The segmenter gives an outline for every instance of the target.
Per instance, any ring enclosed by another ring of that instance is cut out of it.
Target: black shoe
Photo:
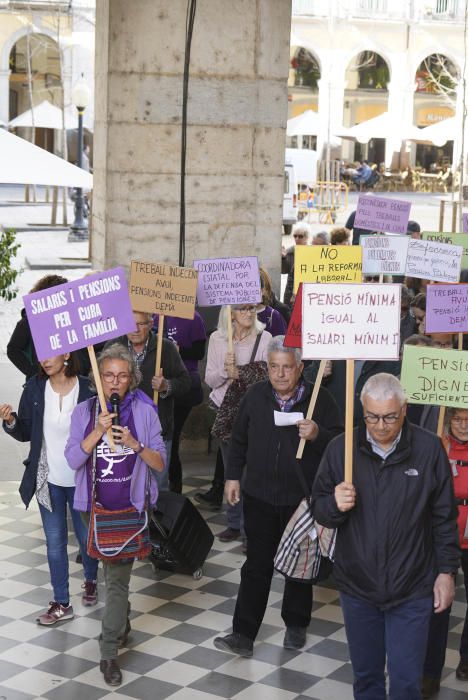
[[[253,654],[253,641],[250,639],[239,633],[234,633],[221,637],[216,637],[213,642],[215,647],[220,650],[229,652],[243,657],[250,658]]]
[[[422,696],[423,700],[428,700],[438,693],[440,689],[440,678],[435,678],[424,676],[422,680],[421,691]]]
[[[456,670],[456,679],[464,681],[468,681],[468,660],[465,660],[461,659]]]
[[[117,662],[116,659],[104,660],[102,659],[100,662],[100,669],[104,676],[104,679],[107,684],[111,686],[119,686],[122,682],[122,674]]]
[[[303,627],[289,626],[291,627],[287,627],[283,642],[283,646],[285,649],[296,650],[303,648],[306,642],[306,632],[307,628]]]
[[[195,493],[195,500],[207,508],[215,510],[219,510],[221,508],[223,499],[223,491],[216,487],[212,486],[206,493]]]

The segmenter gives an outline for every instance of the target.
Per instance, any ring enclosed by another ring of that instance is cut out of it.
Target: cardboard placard
[[[411,277],[450,283],[457,283],[459,280],[463,247],[432,241],[409,238],[409,240],[406,270],[406,274]]]
[[[334,284],[326,285],[304,283],[303,288],[303,307],[302,346],[304,359],[345,359],[378,360],[399,358],[400,312],[401,285],[397,284]]]
[[[421,404],[440,405],[449,407],[468,408],[468,351],[446,350],[427,347],[409,346],[404,346],[401,381],[409,403]]]
[[[406,262],[409,238],[405,236],[393,235],[367,235],[360,237],[360,245],[362,248],[362,270],[363,274],[375,275],[380,274],[403,275],[406,269]]]
[[[200,306],[212,306],[244,304],[259,304],[262,298],[259,271],[258,258],[254,256],[244,257],[194,260],[193,265],[198,272],[197,300]]]
[[[422,232],[421,236],[423,240],[436,241],[440,243],[462,246],[463,250],[462,261],[461,265],[462,269],[468,269],[468,237],[465,233],[426,232]]]
[[[301,282],[298,289],[284,341],[284,346],[289,347],[295,347],[299,348],[302,347],[302,290],[303,286]]]
[[[411,202],[383,197],[377,197],[372,195],[360,194],[358,199],[354,227],[373,231],[402,234],[406,234],[411,206]]]
[[[129,290],[132,306],[135,311],[166,315],[189,319],[194,319],[197,284],[197,272],[193,268],[176,266],[170,264],[139,261],[131,261]]]
[[[428,285],[426,291],[426,305],[425,328],[427,333],[459,333],[468,332],[468,284],[458,284],[456,285]]]
[[[38,360],[42,360],[116,338],[136,329],[126,282],[124,269],[119,267],[25,296],[23,298]]]
[[[294,256],[294,292],[298,289],[300,282],[341,283],[358,283],[362,281],[362,250],[360,246],[317,246],[296,246]]]

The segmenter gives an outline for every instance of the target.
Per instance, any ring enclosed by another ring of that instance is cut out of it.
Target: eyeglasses
[[[369,424],[374,425],[378,424],[381,419],[385,425],[389,425],[394,424],[399,420],[401,414],[401,410],[398,414],[392,413],[384,415],[380,415],[369,413],[364,416],[364,421]]]
[[[249,313],[256,313],[257,310],[255,306],[246,306],[248,307],[234,308],[233,310],[238,312],[242,315],[245,315]]]
[[[130,375],[124,372],[117,374],[110,372],[106,372],[101,375],[103,380],[109,383],[113,382],[114,380],[120,383],[124,383],[130,379]]]
[[[143,328],[149,325],[150,325],[151,322],[149,321],[145,321],[147,322],[136,322],[136,325],[138,329]]]
[[[464,424],[468,424],[468,417],[465,418],[456,416],[451,418],[451,422],[457,424],[455,425]]]
[[[305,238],[305,235],[303,234],[293,234],[293,237],[296,239],[301,239]]]

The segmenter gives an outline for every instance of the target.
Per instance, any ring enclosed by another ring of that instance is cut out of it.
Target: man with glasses
[[[454,597],[454,580],[459,564],[456,520],[457,516],[449,464],[441,442],[437,436],[409,423],[406,418],[406,399],[399,380],[391,374],[382,373],[371,376],[362,389],[363,420],[353,434],[353,483],[344,482],[344,436],[340,436],[329,445],[321,462],[313,489],[313,513],[323,526],[338,528],[334,567],[334,577],[340,596],[354,676],[354,697],[358,700],[385,700],[385,662],[389,678],[389,697],[393,700],[417,699],[421,697],[421,682],[431,610],[441,613],[451,605]]]
[[[156,335],[152,331],[153,319],[151,313],[133,312],[136,325],[136,331],[107,342],[106,347],[115,343],[121,344],[130,351],[143,377],[138,387],[143,391],[153,400],[154,391],[159,391],[158,412],[167,455],[170,455],[173,430],[174,398],[187,394],[191,387],[191,380],[189,375],[174,343],[163,338],[161,361],[161,373],[159,377],[155,375],[157,340]],[[163,473],[155,473],[160,490],[168,490],[168,465]]]
[[[239,502],[242,481],[244,524],[247,540],[247,558],[241,570],[241,580],[234,615],[232,633],[214,640],[216,648],[245,657],[252,657],[253,644],[262,622],[268,600],[273,572],[274,557],[286,525],[304,496],[305,485],[310,489],[321,457],[328,442],[342,431],[342,424],[338,408],[333,398],[326,389],[320,388],[312,419],[305,419],[313,387],[302,378],[301,350],[284,346],[284,336],[276,336],[269,341],[267,352],[268,379],[251,386],[241,402],[232,432],[227,463],[225,493],[229,504]],[[311,619],[312,601],[312,583],[286,579],[281,614],[286,626],[283,647],[292,650],[301,649],[306,643],[306,631]],[[306,440],[303,458],[296,464],[296,453],[301,437]],[[298,469],[302,471],[306,484],[302,485]],[[294,413],[287,421],[287,413]]]

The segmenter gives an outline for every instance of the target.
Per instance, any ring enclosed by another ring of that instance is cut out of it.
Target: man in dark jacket
[[[313,421],[296,416],[281,415],[290,412],[306,415],[313,386],[303,380],[300,350],[283,346],[284,336],[275,336],[268,345],[268,368],[269,380],[252,385],[242,400],[233,428],[229,450],[225,491],[228,502],[234,504],[240,499],[240,483],[244,467],[243,496],[245,529],[247,538],[247,557],[241,571],[241,581],[233,621],[233,633],[213,640],[217,648],[247,657],[252,656],[253,644],[264,616],[271,584],[274,556],[286,525],[302,499],[309,494],[321,457],[329,441],[343,430],[338,408],[330,394],[324,389],[320,389],[313,414]],[[301,649],[306,641],[306,630],[310,622],[312,605],[312,584],[286,580],[283,599],[282,616],[287,628],[284,640],[285,649]],[[300,437],[306,440],[303,457],[300,462],[295,460]],[[302,471],[307,487],[307,495],[304,491],[298,471]]]
[[[162,342],[161,367],[162,372],[159,377],[155,376],[157,342],[157,337],[151,330],[153,323],[152,315],[148,313],[133,312],[137,329],[136,331],[112,340],[106,346],[115,343],[120,343],[130,350],[142,375],[142,379],[139,388],[143,391],[152,399],[155,391],[159,391],[158,404],[158,412],[167,454],[170,454],[173,429],[174,398],[187,394],[191,387],[191,379],[174,343],[164,338]],[[159,489],[168,489],[167,468],[162,474],[157,473]]]
[[[454,595],[454,579],[459,563],[455,502],[448,459],[439,437],[406,421],[406,400],[399,380],[391,374],[382,373],[371,376],[362,389],[363,420],[353,434],[353,483],[344,482],[344,436],[340,436],[329,445],[323,457],[313,488],[313,513],[322,526],[338,528],[334,561],[334,576],[340,595],[354,676],[354,697],[358,700],[385,700],[385,662],[386,658],[392,700],[420,698],[422,670],[431,611],[441,612],[451,605]]]

